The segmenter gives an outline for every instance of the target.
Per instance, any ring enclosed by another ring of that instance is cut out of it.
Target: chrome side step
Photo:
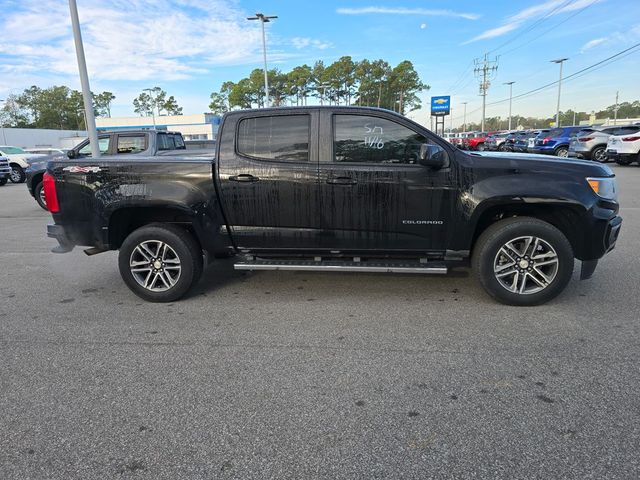
[[[442,263],[436,262],[421,263],[417,261],[361,261],[356,262],[350,261],[311,261],[295,259],[296,260],[278,260],[256,259],[255,260],[241,261],[234,264],[234,269],[239,270],[276,270],[299,271],[321,271],[391,273],[437,274],[446,274],[448,270],[447,266]]]

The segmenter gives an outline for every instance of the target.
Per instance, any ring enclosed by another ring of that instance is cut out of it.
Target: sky
[[[569,75],[640,42],[640,0],[438,0],[271,0],[77,0],[92,91],[113,91],[112,116],[134,115],[131,101],[145,88],[159,86],[175,97],[186,113],[206,113],[210,92],[217,91],[225,80],[237,81],[262,65],[262,42],[260,24],[245,19],[258,12],[279,17],[267,25],[268,67],[287,71],[296,66],[321,60],[328,64],[346,54],[357,60],[382,58],[393,65],[409,59],[430,89],[420,94],[424,107],[409,116],[428,126],[431,95],[452,95],[452,114],[445,125],[460,126],[463,121],[463,102],[467,102],[467,121],[480,121],[481,102],[473,60],[487,56],[499,65],[487,94],[487,116],[508,117],[509,82],[513,80],[513,97],[558,80],[560,67],[550,60],[567,57],[563,76]],[[80,88],[67,0],[0,0],[0,99],[34,85],[45,88],[56,84]],[[640,47],[614,62],[563,82],[561,110],[596,111],[614,103],[617,90],[621,102],[640,99]],[[556,114],[557,84],[533,94],[513,100],[512,114],[541,117]]]

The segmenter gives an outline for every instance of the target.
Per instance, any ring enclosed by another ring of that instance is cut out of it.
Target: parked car
[[[462,144],[464,150],[481,151],[485,151],[485,142],[487,137],[487,133],[483,132],[475,132],[463,140]]]
[[[120,130],[118,131],[107,131],[98,135],[100,154],[106,156],[128,154],[144,154],[148,156],[160,155],[169,152],[187,150],[181,133],[156,130]],[[29,165],[25,172],[26,183],[29,192],[41,208],[46,209],[46,201],[43,186],[43,176],[46,170],[47,162],[53,159],[60,159],[60,157],[79,158],[91,157],[91,148],[88,138],[75,147],[67,151],[66,155],[42,156],[30,160]]]
[[[621,165],[628,165],[636,161],[640,163],[640,125],[636,126],[631,126],[623,127],[613,135],[609,137],[606,148],[607,156]]]
[[[9,159],[11,170],[10,180],[14,183],[20,183],[24,182],[26,177],[25,170],[28,166],[28,160],[44,156],[45,155],[31,154],[19,147],[11,146],[0,146],[0,155]]]
[[[512,132],[508,134],[503,145],[503,150],[512,152],[515,151],[515,144],[518,140],[527,136],[529,132],[525,130]]]
[[[4,186],[10,178],[11,174],[11,168],[9,164],[9,159],[6,157],[0,157],[0,186]]]
[[[583,127],[575,126],[554,128],[544,134],[539,134],[535,139],[534,146],[527,149],[531,153],[553,155],[561,157],[567,157],[568,155],[570,142]]]
[[[504,145],[508,135],[509,135],[509,132],[497,132],[486,137],[485,144],[485,149],[491,151],[505,151]]]
[[[50,148],[33,148],[25,149],[25,151],[31,154],[55,155],[66,155],[69,149],[54,148]]]
[[[192,159],[173,155],[154,157],[128,155],[116,160],[85,159],[50,161],[44,179],[46,200],[54,221],[46,231],[60,242],[55,251],[63,254],[77,245],[88,246],[88,255],[119,249],[118,265],[124,282],[137,295],[148,301],[165,302],[180,299],[200,278],[206,259],[227,251],[240,255],[234,266],[238,270],[304,270],[342,272],[446,273],[450,268],[472,265],[487,293],[505,304],[538,305],[558,295],[572,278],[575,257],[582,260],[582,279],[592,276],[599,258],[614,247],[621,226],[614,174],[606,165],[522,155],[504,156],[463,152],[418,124],[397,113],[372,108],[331,106],[327,107],[289,107],[227,112],[221,122],[216,157]]]
[[[519,152],[526,153],[529,146],[534,147],[535,137],[542,133],[545,133],[549,131],[548,129],[544,130],[535,130],[529,131],[523,135],[519,136],[515,141],[512,148],[514,152]]]

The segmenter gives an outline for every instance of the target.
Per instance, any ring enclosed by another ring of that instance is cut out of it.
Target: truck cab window
[[[109,150],[110,141],[110,137],[100,137],[98,142],[99,148],[101,154],[107,154]],[[87,144],[81,148],[78,152],[80,156],[91,156],[91,147],[88,141]]]
[[[146,143],[144,135],[130,135],[126,136],[120,135],[119,134],[117,144],[117,154],[133,154],[143,152],[146,148]]]
[[[334,115],[334,162],[355,163],[418,164],[421,144],[429,143],[425,137],[406,127],[390,120],[371,116],[351,115]]]
[[[271,160],[305,162],[309,160],[309,149],[310,119],[309,115],[276,115],[243,119],[239,124],[238,130],[237,149],[238,153],[245,156]]]

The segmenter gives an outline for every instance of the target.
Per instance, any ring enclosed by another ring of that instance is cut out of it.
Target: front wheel
[[[42,209],[47,210],[46,201],[44,193],[43,183],[41,180],[36,186],[34,190],[34,193],[35,199],[38,204]]]
[[[150,224],[134,231],[124,240],[119,253],[119,270],[124,281],[134,293],[145,300],[152,302],[170,302],[181,298],[200,278],[203,266],[202,250],[192,235],[186,230],[173,225],[161,224]]]
[[[7,184],[8,180],[7,178],[1,178],[0,181],[0,186],[3,186]]]
[[[606,147],[602,146],[598,146],[600,147],[597,147],[592,151],[591,156],[592,160],[601,163],[606,163],[608,160],[606,151]]]
[[[500,302],[509,305],[530,306],[543,304],[554,298],[564,290],[572,275],[574,264],[574,254],[570,243],[562,232],[549,223],[531,217],[515,217],[494,223],[482,233],[475,246],[473,256],[473,265],[476,276],[487,293]]]
[[[478,143],[476,150],[479,151],[484,151],[485,149],[485,148],[484,144],[480,143],[479,145]]]
[[[11,165],[11,168],[10,179],[12,183],[21,183],[25,181],[26,177],[26,175],[23,169],[23,168],[18,165]]]

